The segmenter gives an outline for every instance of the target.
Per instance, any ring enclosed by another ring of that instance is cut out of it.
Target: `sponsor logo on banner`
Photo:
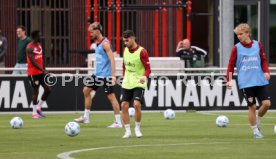
[[[245,107],[247,106],[245,98],[240,98],[240,96],[236,80],[232,80],[232,89],[225,89],[225,86],[223,86],[223,81],[218,79],[214,80],[213,84],[210,83],[209,80],[200,80],[200,81],[192,79],[185,82],[181,80],[161,79],[155,79],[151,80],[147,90],[146,89],[144,97],[145,101],[145,106],[150,108],[156,106],[156,104],[159,108],[166,107],[174,107],[178,108],[191,106],[201,108],[224,107],[228,107],[232,106],[237,107]]]
[[[29,93],[28,95],[26,92],[26,84],[24,80],[8,81],[10,80],[3,80],[1,81],[0,82],[0,109],[14,110],[21,109],[28,109],[32,107],[32,105],[30,101],[32,95]],[[38,99],[40,99],[43,93],[43,88],[41,87],[40,86],[39,91]],[[41,107],[46,108],[48,107],[46,103]]]

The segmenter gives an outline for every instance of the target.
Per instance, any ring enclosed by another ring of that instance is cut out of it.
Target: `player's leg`
[[[248,106],[248,119],[251,126],[255,126],[256,124],[256,104],[252,104],[251,106]]]
[[[141,129],[140,128],[142,115],[141,111],[141,107],[144,93],[144,89],[140,88],[135,88],[133,94],[134,99],[133,104],[133,105],[135,109],[135,131],[136,137],[140,138],[141,137],[142,137]]]
[[[132,136],[130,126],[130,119],[128,111],[129,105],[130,100],[131,102],[132,96],[132,90],[129,90],[122,88],[121,99],[122,103],[121,104],[122,113],[122,117],[125,129],[125,133],[123,137],[121,138],[130,138]]]
[[[121,138],[130,138],[132,135],[130,127],[130,119],[128,111],[129,106],[129,102],[125,101],[124,100],[121,104],[122,110],[122,116],[125,129],[125,132],[123,137]]]
[[[41,118],[41,117],[37,112],[38,104],[37,97],[38,99],[39,90],[39,86],[34,86],[32,89],[33,93],[32,91],[32,97],[33,109],[32,118]]]
[[[257,124],[260,125],[261,120],[264,115],[265,115],[271,104],[270,100],[264,100],[263,99],[262,104],[258,111],[258,115],[255,117],[257,117],[256,121],[257,119]]]
[[[51,91],[51,88],[46,84],[45,84],[44,80],[45,74],[41,74],[40,76],[39,74],[40,83],[44,90],[43,94],[40,100],[39,101],[37,109],[37,112],[40,116],[45,117],[47,116],[42,112],[42,107],[46,101]]]
[[[255,138],[263,138],[263,136],[260,132],[256,121],[256,101],[255,97],[256,97],[254,92],[254,88],[252,87],[250,88],[243,89],[243,93],[248,105],[248,118],[250,126],[253,132]]]
[[[30,83],[32,87],[32,99],[33,109],[32,118],[38,118],[42,117],[37,113],[38,102],[37,100],[39,92],[39,80],[37,76],[36,76],[30,75],[32,76],[28,76]]]
[[[98,88],[99,86],[95,84],[96,78],[95,74],[94,76],[93,74],[88,81],[86,81],[85,85],[87,85],[83,88],[84,102],[84,114],[80,117],[73,120],[80,123],[90,123],[90,112],[92,105],[92,100],[93,100],[92,96],[94,96],[95,92]]]
[[[104,84],[104,88],[105,92],[107,95],[107,97],[111,104],[114,112],[115,122],[108,126],[108,128],[122,128],[121,118],[120,113],[120,109],[119,104],[114,92],[114,86],[113,86],[111,81],[112,81],[111,77],[109,80],[109,78],[105,78],[104,80],[103,78]]]
[[[270,106],[271,105],[270,98],[269,94],[267,90],[267,86],[259,86],[261,87],[256,87],[257,94],[258,100],[262,102],[260,107],[258,111],[258,115],[256,116],[257,118],[257,124],[260,125],[261,119],[266,113]]]
[[[90,111],[92,106],[91,93],[93,91],[95,91],[91,88],[86,86],[83,88],[84,100],[84,106],[85,104],[84,114],[80,117],[73,120],[80,123],[90,123]]]
[[[108,98],[113,108],[115,118],[115,122],[109,126],[107,127],[110,128],[122,128],[122,126],[120,114],[120,109],[119,104],[115,95],[115,92],[114,94],[112,90],[112,93],[107,94],[107,98]]]

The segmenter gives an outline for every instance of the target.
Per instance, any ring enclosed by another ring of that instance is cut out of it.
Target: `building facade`
[[[16,34],[16,25],[24,25],[27,29],[28,36],[32,30],[37,29],[41,30],[42,36],[42,44],[44,49],[46,66],[51,67],[77,67],[86,66],[86,55],[79,54],[77,50],[82,50],[87,49],[88,44],[87,37],[87,26],[88,22],[87,11],[87,2],[91,4],[90,16],[91,20],[95,17],[94,0],[86,1],[88,0],[0,0],[0,27],[3,33],[8,38],[8,52],[6,58],[6,66],[11,67],[15,64],[16,58],[16,47],[17,43]],[[210,66],[225,67],[233,45],[237,41],[233,32],[233,28],[238,24],[242,22],[247,22],[252,26],[253,34],[253,38],[262,42],[270,65],[276,64],[276,0],[191,0],[192,4],[192,12],[189,17],[191,21],[191,44],[207,50],[208,54],[206,58],[206,65]],[[131,29],[135,31],[138,43],[145,47],[148,51],[150,56],[156,56],[154,53],[154,43],[158,42],[158,56],[162,56],[162,52],[166,51],[166,56],[175,56],[175,49],[178,42],[176,37],[180,35],[183,40],[187,35],[187,21],[186,8],[183,8],[181,16],[181,33],[177,32],[177,25],[179,17],[175,8],[167,8],[166,13],[166,22],[162,19],[164,8],[158,9],[122,9],[121,14],[120,33],[127,29]],[[116,41],[121,40],[116,37],[116,11],[112,10],[108,11],[109,2],[116,4],[117,0],[100,0],[98,4],[98,19],[102,24],[104,29],[103,34],[110,37],[113,48],[115,50]],[[121,6],[134,5],[145,5],[163,4],[172,5],[180,3],[186,4],[186,0],[120,0]],[[158,14],[158,39],[154,35],[155,30],[154,23],[154,13]],[[165,35],[166,41],[166,47],[163,47],[164,41],[162,41]],[[112,30],[107,30],[111,20]],[[123,46],[121,42],[120,49],[121,54]],[[110,12],[112,19],[107,19]],[[165,31],[162,27],[166,26]]]

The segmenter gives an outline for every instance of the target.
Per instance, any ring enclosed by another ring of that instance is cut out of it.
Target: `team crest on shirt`
[[[42,49],[39,45],[38,48],[35,47],[33,52],[37,54],[42,54]]]
[[[248,100],[251,104],[252,103],[254,99],[253,97],[249,97]]]
[[[35,82],[35,85],[39,85],[39,81],[37,79]]]

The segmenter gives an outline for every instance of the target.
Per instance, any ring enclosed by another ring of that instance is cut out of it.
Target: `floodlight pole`
[[[112,41],[112,13],[110,9],[110,8],[112,4],[112,0],[108,0],[107,5],[108,3],[108,7],[107,20],[108,25],[107,28],[108,29],[107,32],[108,40]]]
[[[165,57],[167,56],[167,10],[164,6],[162,9],[162,56]],[[163,2],[163,5],[166,6],[166,2]]]
[[[177,10],[177,14],[176,29],[176,42],[179,43],[177,42],[181,41],[183,33],[182,34],[183,30],[183,9],[182,7],[178,7]],[[182,2],[183,1],[178,1],[177,4],[181,4]]]
[[[191,0],[187,0],[186,3],[186,9],[187,23],[187,40],[188,38],[191,42],[191,18],[190,17],[192,8],[192,4]]]
[[[155,9],[154,14],[154,50],[153,48],[154,52],[154,56],[157,57],[158,57],[159,53],[159,37],[158,39],[159,35],[158,37],[159,33],[159,13],[158,9]],[[156,0],[155,2],[157,2]]]
[[[121,0],[116,0],[116,50],[117,54],[121,55],[120,54],[120,52],[121,38],[120,40],[121,35],[119,34],[121,34],[120,29],[121,31],[121,13],[120,15],[121,11]]]
[[[91,4],[90,0],[86,0],[86,18],[87,20],[91,18],[91,11],[90,13],[91,9]],[[88,50],[90,47],[90,42],[91,44],[90,38],[90,34],[88,30],[86,29],[87,35],[86,37],[87,45]],[[87,22],[86,27],[87,29],[89,27],[89,23]]]

